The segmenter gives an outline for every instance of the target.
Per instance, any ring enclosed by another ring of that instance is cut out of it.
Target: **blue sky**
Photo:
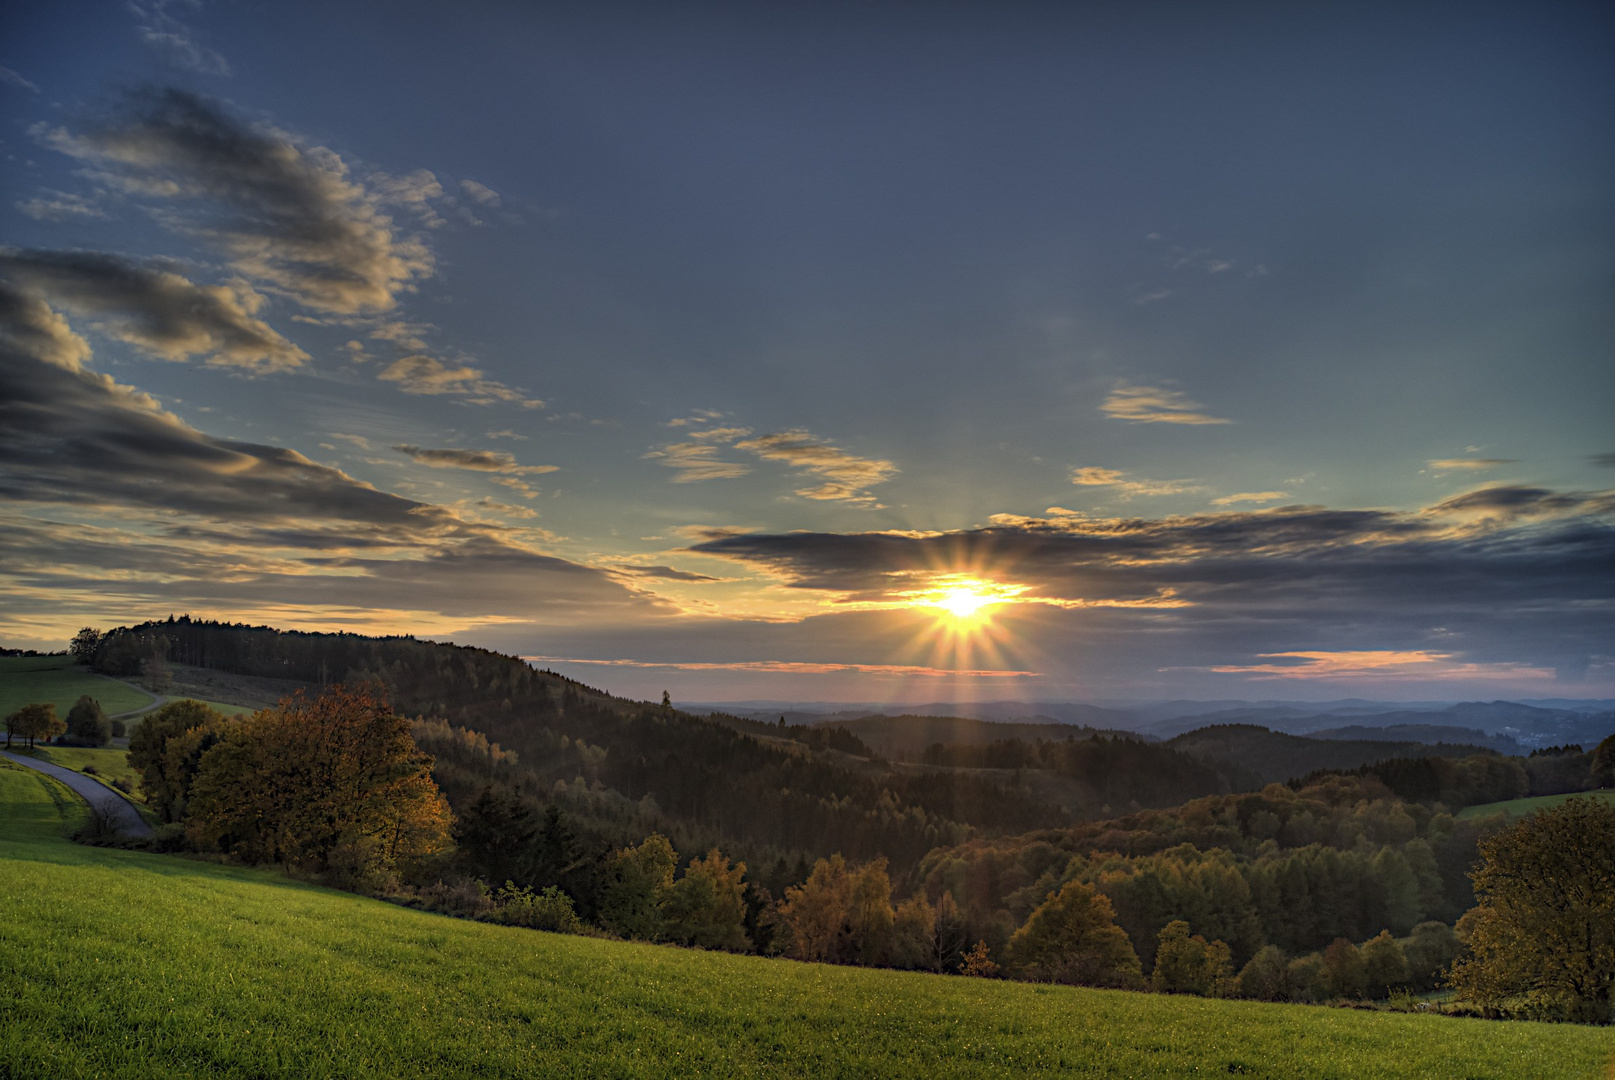
[[[509,650],[626,694],[869,700],[949,698],[1607,696],[1614,692],[1615,142],[1615,22],[1601,5],[567,5],[15,4],[0,18],[2,425],[0,440],[0,632],[9,644],[56,645],[75,629],[182,612],[304,628],[416,633]],[[956,619],[934,603],[959,587],[991,601],[983,619]]]

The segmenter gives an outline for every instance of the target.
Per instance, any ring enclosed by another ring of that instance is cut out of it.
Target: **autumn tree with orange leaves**
[[[337,686],[312,699],[299,695],[230,726],[202,757],[188,796],[187,827],[193,841],[256,863],[273,862],[324,875],[341,884],[361,885],[410,869],[450,848],[451,811],[431,776],[432,758],[415,747],[409,724],[374,689]]]

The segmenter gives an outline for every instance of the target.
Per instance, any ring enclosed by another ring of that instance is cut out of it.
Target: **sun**
[[[983,609],[997,602],[995,598],[974,585],[957,585],[947,589],[932,603],[958,619],[970,619]]]
[[[993,608],[1013,601],[1026,587],[959,575],[950,575],[933,582],[931,587],[906,594],[904,601],[913,608],[932,611],[960,630],[976,628],[988,622]]]

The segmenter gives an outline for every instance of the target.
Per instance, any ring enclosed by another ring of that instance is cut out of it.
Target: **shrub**
[[[576,913],[572,898],[552,884],[536,894],[530,887],[518,887],[508,881],[505,886],[492,895],[493,908],[488,917],[489,921],[547,931],[576,934],[584,931],[584,924]]]

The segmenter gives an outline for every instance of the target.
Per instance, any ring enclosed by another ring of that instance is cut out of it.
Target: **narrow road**
[[[107,814],[119,833],[139,838],[150,837],[152,829],[139,814],[132,803],[118,792],[89,777],[70,769],[0,749],[0,756],[24,766],[46,774],[62,782],[96,808]]]

